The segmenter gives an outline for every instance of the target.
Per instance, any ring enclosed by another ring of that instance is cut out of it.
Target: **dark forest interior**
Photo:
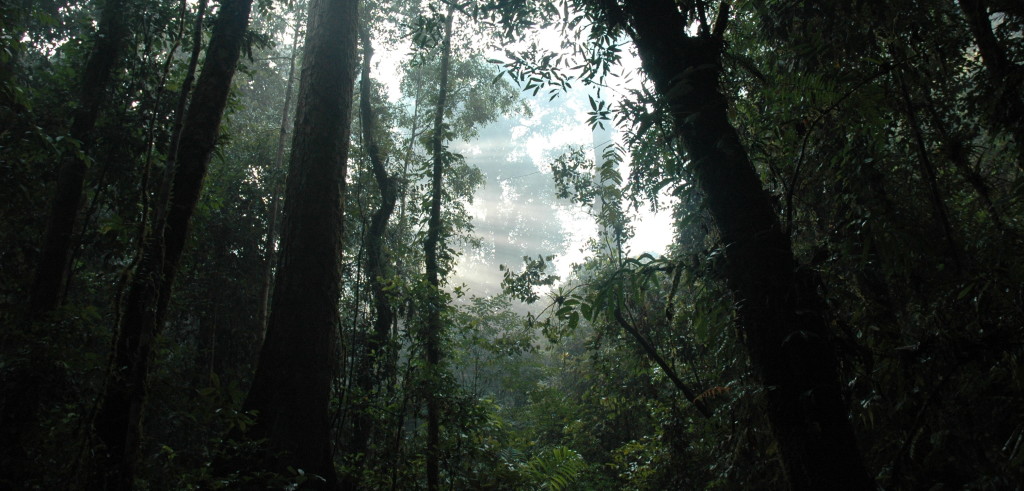
[[[1017,0],[844,1],[616,0],[13,0],[0,10],[0,489],[151,490],[212,489],[570,490],[773,489],[1019,489],[1024,479],[1024,6]]]

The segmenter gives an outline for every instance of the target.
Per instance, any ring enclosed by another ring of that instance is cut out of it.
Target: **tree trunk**
[[[368,25],[365,21],[360,27],[360,36],[363,49],[363,55],[360,85],[360,111],[363,134],[363,143],[370,160],[373,174],[381,194],[380,205],[373,215],[364,239],[364,244],[367,255],[365,268],[373,299],[376,314],[372,331],[366,339],[365,344],[357,355],[356,384],[353,430],[351,440],[347,445],[346,453],[354,465],[355,471],[342,482],[342,489],[358,489],[360,485],[359,477],[368,449],[374,422],[368,411],[380,384],[390,378],[395,369],[394,360],[389,348],[390,330],[395,314],[385,291],[386,282],[391,275],[384,247],[384,238],[389,220],[395,209],[397,200],[397,181],[387,173],[384,154],[376,140],[377,124],[371,101],[372,96],[370,70],[373,53]]]
[[[125,14],[126,2],[122,0],[108,0],[101,15],[94,45],[87,62],[80,83],[77,107],[73,113],[69,136],[81,144],[78,152],[70,151],[62,159],[59,166],[57,183],[31,293],[30,306],[33,316],[38,317],[56,308],[62,302],[70,271],[73,247],[72,238],[82,198],[87,166],[85,153],[90,145],[92,133],[99,113],[104,104],[115,66],[120,60],[126,43]]]
[[[273,278],[273,267],[276,254],[277,224],[281,203],[280,196],[279,174],[283,167],[284,150],[289,128],[288,122],[294,78],[294,71],[301,23],[297,21],[292,46],[292,50],[289,63],[288,79],[287,83],[275,158],[270,177],[272,183],[269,187],[271,195],[271,200],[264,246],[265,256],[259,308],[257,315],[257,322],[259,334],[259,341],[261,345],[265,336],[269,315],[269,303]]]
[[[198,62],[202,49],[203,21],[208,5],[208,0],[199,0],[196,10],[196,17],[193,22],[192,47],[186,73],[178,95],[165,158],[165,169],[156,192],[156,202],[149,203],[149,161],[146,165],[145,175],[140,187],[142,211],[137,236],[137,251],[132,263],[122,271],[114,304],[118,307],[116,324],[120,325],[122,312],[121,307],[124,294],[124,288],[137,264],[141,262],[146,249],[146,244],[152,234],[157,233],[156,227],[163,222],[166,209],[168,204],[181,132]],[[153,207],[149,217],[151,204]],[[154,230],[149,228],[151,223]]]
[[[208,163],[216,142],[221,119],[248,23],[252,0],[223,0],[214,27],[201,74],[185,119],[170,198],[165,219],[155,224],[153,237],[145,244],[141,262],[130,287],[118,332],[105,393],[94,422],[94,429],[104,447],[91,485],[125,490],[131,487],[139,444],[141,416],[145,399],[145,382],[154,339],[162,325],[173,282],[186,240],[189,221],[199,198]]]
[[[672,0],[626,0],[623,7],[644,68],[661,97],[668,103],[673,119],[673,131],[686,150],[696,183],[701,187],[726,249],[727,281],[737,303],[741,331],[755,368],[766,388],[767,412],[791,488],[798,489],[872,489],[874,485],[863,463],[841,393],[836,361],[823,312],[823,302],[812,285],[799,280],[789,237],[784,232],[770,195],[766,192],[736,132],[728,120],[726,99],[719,88],[721,33],[686,36],[687,21]]]
[[[189,61],[176,105],[175,114],[171,129],[171,133],[166,154],[165,171],[160,187],[157,192],[153,221],[155,227],[165,220],[166,209],[170,200],[170,190],[173,183],[174,175],[185,117],[199,59],[201,52],[204,20],[208,5],[208,0],[199,0],[192,35],[192,46]]]
[[[258,411],[256,423],[248,435],[269,442],[263,465],[286,474],[288,466],[323,478],[306,481],[310,487],[336,487],[330,439],[329,400],[337,363],[337,354],[344,195],[356,64],[357,0],[313,0],[310,6],[284,211],[280,254],[266,338],[245,409]]]
[[[167,88],[167,83],[173,63],[178,57],[178,49],[185,37],[186,27],[189,23],[187,18],[188,8],[188,0],[181,0],[179,14],[180,22],[172,44],[165,57],[156,95],[152,99],[153,107],[147,121],[146,150],[142,174],[139,186],[139,201],[141,210],[138,226],[136,250],[141,253],[150,224],[149,220],[150,194],[150,183],[153,165],[153,156],[155,149],[155,133],[159,121],[168,115],[160,110],[160,105]],[[125,268],[120,286],[123,286],[132,267],[138,262],[137,254],[129,267]],[[116,305],[120,305],[121,291],[119,287]]]
[[[86,155],[89,149],[96,121],[106,101],[115,68],[121,60],[128,35],[125,25],[126,2],[122,0],[108,0],[102,11],[93,46],[79,82],[77,106],[73,112],[69,136],[80,143],[79,152],[69,151],[60,160],[54,194],[30,293],[28,321],[41,319],[61,304],[72,271],[73,238],[82,202],[87,168]],[[0,418],[4,423],[0,436],[0,468],[7,470],[8,477],[13,483],[29,470],[23,439],[37,428],[39,408],[49,400],[38,380],[63,379],[65,370],[50,360],[35,355],[42,347],[26,346],[29,361],[26,366],[14,365],[4,384]],[[1,70],[15,67],[15,60],[11,58]],[[2,76],[13,77],[13,73],[7,72]],[[6,81],[0,78],[0,86]]]
[[[427,324],[424,331],[424,340],[426,359],[426,375],[429,381],[427,389],[427,437],[426,456],[427,488],[431,491],[439,490],[439,462],[440,458],[439,437],[439,378],[438,367],[440,359],[440,335],[442,327],[441,311],[444,307],[440,287],[440,270],[438,256],[438,248],[441,242],[441,213],[443,193],[444,145],[445,138],[444,115],[448,92],[448,74],[450,65],[453,13],[450,8],[446,18],[440,65],[439,92],[435,112],[432,145],[433,160],[432,165],[431,206],[429,215],[427,236],[424,244],[426,279],[431,288],[430,296],[431,304],[427,308]]]

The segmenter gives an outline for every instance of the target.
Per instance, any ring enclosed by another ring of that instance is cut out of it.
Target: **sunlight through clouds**
[[[596,237],[598,228],[595,221],[582,207],[556,199],[549,163],[573,146],[593,147],[594,134],[587,122],[589,107],[588,95],[596,95],[592,89],[577,87],[552,99],[523,93],[522,97],[531,113],[527,117],[503,118],[481,129],[477,139],[469,142],[453,142],[453,149],[466,157],[468,163],[479,168],[485,176],[485,185],[479,189],[468,208],[473,217],[475,233],[483,242],[479,249],[463,249],[450,281],[451,286],[465,284],[471,295],[486,296],[500,293],[501,273],[498,266],[504,264],[516,270],[521,268],[523,256],[554,255],[553,272],[565,280],[570,276],[573,265],[583,263],[592,252],[587,244]],[[647,206],[631,213],[635,235],[625,246],[632,256],[646,252],[661,254],[671,242],[673,229],[669,210],[654,214]],[[376,56],[374,71],[386,82],[389,99],[394,103],[402,99],[397,82],[401,73],[399,62],[409,47],[397,46]],[[601,93],[612,103],[638,84],[639,60],[626,50],[621,65]],[[625,179],[629,171],[628,156],[619,170]],[[550,43],[556,45],[561,41],[558,33],[550,33]],[[621,144],[621,133],[612,133],[616,143]],[[493,58],[503,58],[495,52]]]

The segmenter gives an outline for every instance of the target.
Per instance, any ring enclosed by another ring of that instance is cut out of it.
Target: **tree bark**
[[[426,398],[427,404],[427,435],[426,458],[427,488],[431,491],[437,491],[440,485],[439,472],[440,449],[439,440],[439,389],[440,335],[442,327],[441,311],[444,307],[440,287],[441,274],[438,256],[438,248],[441,242],[444,156],[445,152],[444,144],[445,140],[444,116],[448,93],[448,80],[450,65],[453,12],[450,8],[445,21],[445,31],[441,49],[439,88],[432,139],[432,165],[431,206],[429,215],[427,236],[424,244],[426,279],[431,288],[424,337],[427,376],[429,381]]]
[[[153,342],[162,326],[174,279],[187,237],[189,221],[199,198],[208,163],[215,145],[223,112],[247,27],[252,0],[222,0],[202,70],[185,119],[166,217],[155,225],[153,237],[145,244],[141,262],[130,287],[119,326],[104,396],[94,421],[94,429],[104,448],[91,479],[91,485],[108,489],[127,489],[131,487],[137,461],[142,413],[145,400],[145,385]]]
[[[125,0],[108,0],[101,14],[93,48],[88,59],[80,82],[77,106],[73,113],[69,136],[80,143],[79,152],[71,151],[61,159],[55,191],[30,298],[30,309],[35,318],[55,309],[62,301],[70,273],[72,251],[74,247],[72,239],[82,199],[87,167],[85,153],[89,148],[95,124],[107,97],[108,88],[116,65],[120,60],[126,43],[125,10],[127,6]]]
[[[673,119],[673,131],[687,152],[695,180],[703,192],[726,249],[726,280],[736,300],[741,331],[753,365],[766,389],[767,412],[790,486],[795,489],[870,489],[875,486],[862,461],[841,392],[836,361],[823,312],[823,302],[812,285],[799,280],[791,243],[734,127],[728,121],[726,99],[719,89],[721,28],[716,27],[714,35],[687,36],[687,22],[673,0],[625,0],[621,13],[604,3],[610,19],[625,17],[645,71],[668,106]]]
[[[343,478],[342,489],[358,489],[360,485],[360,473],[368,450],[374,422],[368,411],[380,384],[389,379],[395,368],[395,361],[389,348],[390,330],[396,316],[385,291],[386,282],[391,275],[384,246],[384,238],[389,220],[396,207],[398,182],[388,174],[385,165],[385,156],[376,139],[377,128],[376,115],[372,107],[371,63],[373,52],[368,24],[364,22],[360,27],[360,37],[363,48],[363,55],[360,84],[360,115],[362,123],[363,144],[370,161],[373,174],[381,195],[380,205],[372,216],[363,244],[367,254],[365,269],[374,303],[375,315],[373,327],[357,357],[359,361],[356,370],[356,388],[352,439],[346,446],[346,453],[354,465],[356,472]]]
[[[337,486],[330,441],[329,399],[337,365],[337,355],[344,196],[355,73],[357,61],[356,46],[358,19],[358,0],[313,0],[310,6],[283,218],[281,247],[267,334],[245,409],[258,411],[256,422],[248,436],[269,442],[263,463],[267,468],[286,474],[288,466],[320,477],[306,481],[311,489]]]

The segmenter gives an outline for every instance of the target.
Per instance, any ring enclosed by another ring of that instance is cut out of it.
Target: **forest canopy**
[[[23,0],[0,4],[0,470],[3,489],[1014,489],[1024,479],[1024,7],[1011,0],[850,2],[687,0],[217,0]],[[646,236],[656,210],[667,246]]]

